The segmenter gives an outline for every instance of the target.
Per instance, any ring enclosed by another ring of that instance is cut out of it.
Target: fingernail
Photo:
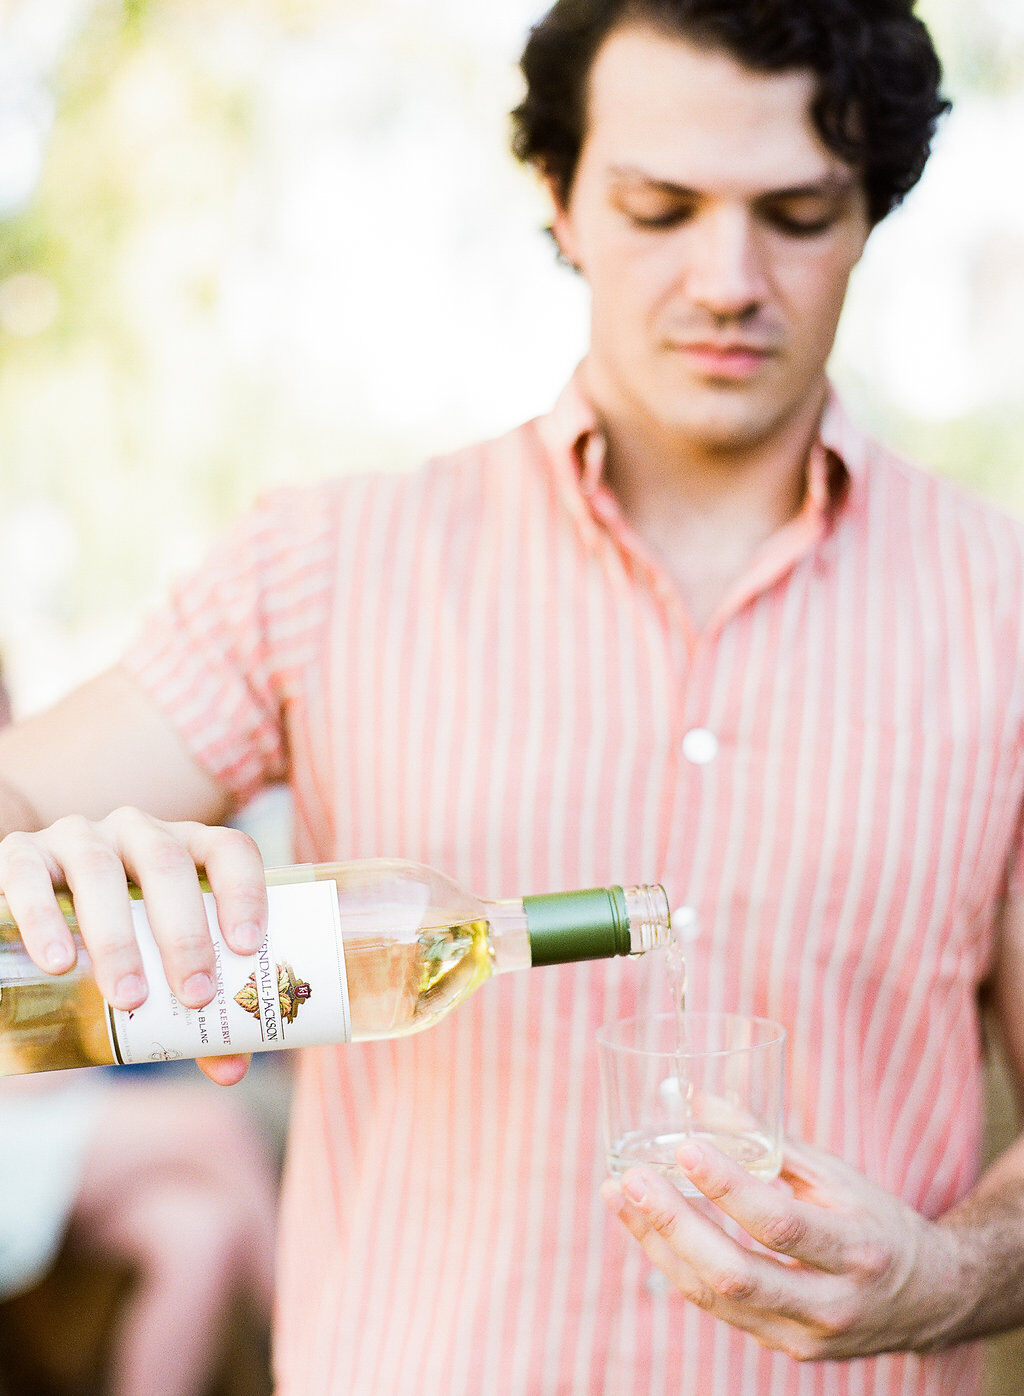
[[[642,1206],[647,1198],[646,1188],[641,1180],[637,1178],[623,1179],[622,1186],[623,1193],[635,1204]]]
[[[199,972],[190,976],[183,984],[183,999],[196,1006],[204,1005],[213,997],[213,982],[209,974],[205,972]]]
[[[684,1170],[691,1171],[699,1167],[702,1161],[702,1155],[700,1150],[692,1141],[679,1146],[676,1155],[677,1161]]]
[[[55,974],[63,973],[70,968],[73,962],[73,957],[67,946],[59,943],[52,943],[44,952],[45,965],[48,971]]]
[[[248,921],[235,927],[233,937],[235,944],[242,953],[253,953],[259,949],[265,937],[264,933],[256,922]]]
[[[118,982],[115,989],[115,998],[118,1004],[126,1008],[133,1008],[138,1006],[145,1000],[147,989],[146,982],[142,976],[136,973],[123,976]]]

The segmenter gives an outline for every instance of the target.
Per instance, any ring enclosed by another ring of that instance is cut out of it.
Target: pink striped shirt
[[[810,462],[804,510],[772,539],[713,621],[696,633],[668,577],[629,529],[601,478],[602,439],[575,382],[549,416],[408,476],[354,478],[276,493],[249,515],[152,623],[126,663],[183,733],[197,759],[242,800],[265,782],[286,777],[295,792],[298,858],[328,860],[392,854],[431,863],[487,897],[616,882],[660,881],[703,920],[690,965],[691,1004],[758,1012],[790,1030],[788,1133],[832,1149],[931,1217],[964,1195],[977,1174],[982,1106],[977,990],[992,960],[994,914],[1010,880],[1022,884],[1019,829],[1024,791],[1024,531],[991,508],[868,443],[831,402]],[[681,1396],[966,1396],[981,1389],[978,1349],[801,1366],[702,1314],[666,1287],[597,1196],[604,1170],[596,1094],[595,1028],[648,994],[644,965],[621,961],[536,971],[491,982],[440,1027],[409,1040],[308,1051],[301,1060],[283,1202],[276,1363],[279,1396]]]

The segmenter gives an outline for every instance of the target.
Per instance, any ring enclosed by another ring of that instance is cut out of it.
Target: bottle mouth
[[[661,885],[651,884],[623,889],[629,922],[630,954],[640,954],[656,946],[669,944],[671,939],[671,915],[667,893]]]

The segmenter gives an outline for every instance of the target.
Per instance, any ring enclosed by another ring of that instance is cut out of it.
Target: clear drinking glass
[[[682,1038],[679,1014],[643,1015],[606,1024],[597,1033],[604,1121],[609,1171],[617,1176],[633,1165],[645,1164],[664,1174],[684,1193],[696,1196],[696,1190],[676,1164],[675,1151],[688,1136],[707,1141],[760,1179],[775,1179],[781,1168],[784,1085],[785,1029],[771,1021],[742,1014],[686,1012]]]

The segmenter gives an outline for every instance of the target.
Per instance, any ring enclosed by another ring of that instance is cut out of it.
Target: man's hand
[[[30,957],[43,970],[57,975],[75,964],[76,946],[54,895],[54,887],[67,887],[73,895],[80,931],[102,996],[117,1009],[132,1010],[146,1000],[148,989],[131,919],[128,878],[140,886],[168,981],[179,1002],[198,1009],[210,1002],[215,992],[215,961],[197,871],[202,868],[213,893],[225,942],[237,953],[250,954],[259,947],[266,934],[267,900],[262,860],[254,841],[239,831],[187,821],[166,822],[124,807],[97,821],[69,816],[36,833],[13,832],[0,842],[0,893],[6,898]],[[230,1085],[245,1075],[247,1056],[204,1058],[199,1064],[211,1080]]]
[[[896,1350],[920,1350],[943,1345],[968,1316],[973,1297],[964,1240],[954,1230],[928,1220],[833,1156],[805,1145],[787,1145],[780,1185],[759,1181],[709,1145],[690,1140],[679,1148],[677,1160],[694,1185],[746,1234],[740,1241],[728,1236],[702,1201],[686,1199],[667,1179],[647,1168],[629,1170],[618,1185],[608,1179],[601,1193],[654,1262],[687,1299],[759,1340],[800,1360],[845,1359]]]

